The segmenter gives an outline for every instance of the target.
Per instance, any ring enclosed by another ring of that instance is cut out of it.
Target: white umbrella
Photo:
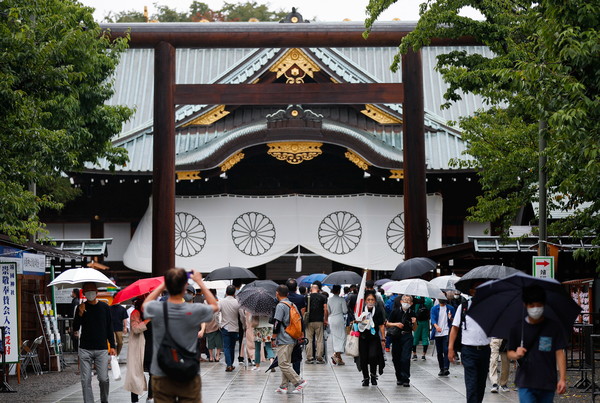
[[[430,284],[434,285],[442,290],[450,290],[454,291],[456,289],[454,285],[460,278],[454,274],[450,275],[446,275],[434,278],[435,279],[430,280]]]
[[[213,281],[204,281],[204,282],[208,289],[214,289],[219,290],[226,289],[229,284],[230,286],[230,281],[220,280],[215,280]],[[190,278],[189,280],[188,278],[188,284],[190,284],[196,289],[200,289],[200,287],[195,281]]]
[[[407,279],[399,281],[387,283],[385,285],[392,284],[387,289],[387,291],[392,293],[426,297],[440,299],[446,299],[446,297],[439,288],[432,285],[427,281],[420,279]]]
[[[91,268],[85,268],[81,267],[66,270],[54,279],[48,286],[57,286],[60,288],[74,287],[79,288],[83,287],[83,283],[92,282],[97,284],[95,285],[103,285],[116,287],[116,285],[106,276],[98,270]]]

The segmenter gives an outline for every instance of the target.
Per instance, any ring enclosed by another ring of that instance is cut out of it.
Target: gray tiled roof
[[[115,75],[115,93],[110,104],[123,104],[137,108],[131,122],[126,123],[115,143],[128,150],[130,161],[125,167],[117,167],[117,171],[152,172],[153,76],[154,54],[152,49],[129,49],[124,53]],[[439,73],[434,70],[435,56],[453,49],[448,47],[429,47],[422,50],[426,117],[424,122],[428,128],[425,139],[427,168],[435,170],[447,170],[449,160],[460,156],[466,147],[458,131],[447,125],[447,120],[457,120],[461,116],[467,116],[484,106],[480,97],[469,94],[449,109],[439,110],[443,100],[443,94],[447,87]],[[247,82],[258,75],[274,61],[281,49],[177,49],[176,80],[178,84],[229,83]],[[325,71],[346,82],[401,82],[401,72],[392,72],[389,68],[397,48],[313,48],[309,50]],[[183,158],[206,153],[217,143],[225,141],[234,133],[218,132],[207,132],[205,127],[191,126],[184,132],[178,132],[176,140],[177,163],[182,164]],[[373,130],[366,132],[329,121],[328,125],[337,125],[337,131],[353,130],[361,136],[375,140],[373,146],[383,155],[394,155],[393,160],[402,160],[402,134],[398,126],[375,125]],[[176,121],[182,124],[207,106],[205,105],[187,105],[177,108]],[[468,47],[468,51],[488,55],[490,51],[483,47]],[[255,122],[237,127],[238,134],[255,126]],[[108,170],[108,164],[103,160],[91,169]],[[385,105],[390,109],[401,115],[403,105]]]

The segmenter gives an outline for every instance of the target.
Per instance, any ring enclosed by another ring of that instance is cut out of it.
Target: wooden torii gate
[[[109,31],[112,38],[130,36],[130,47],[155,49],[154,94],[153,200],[152,271],[154,276],[162,275],[175,264],[175,106],[186,104],[271,105],[308,104],[362,104],[403,103],[403,147],[405,234],[405,258],[425,256],[427,252],[426,197],[423,76],[421,54],[410,50],[402,59],[402,84],[391,83],[352,84],[314,83],[286,87],[284,92],[280,84],[175,84],[175,48],[184,48],[361,47],[384,47],[397,46],[403,37],[415,28],[416,23],[390,22],[375,24],[367,40],[363,39],[364,24],[353,22],[327,23],[224,23],[102,24],[102,28]],[[433,38],[431,45],[468,45],[474,43],[468,38],[457,40]]]

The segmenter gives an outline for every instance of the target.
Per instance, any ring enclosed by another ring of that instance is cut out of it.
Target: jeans
[[[554,391],[545,390],[529,388],[519,388],[518,392],[519,398],[520,403],[552,403],[554,396]]]
[[[259,340],[255,340],[255,364],[259,364],[261,361],[261,343],[263,343]],[[266,342],[264,343],[265,349],[265,353],[266,351],[265,358],[268,360],[275,357],[275,355],[272,349],[271,343],[270,342]]]
[[[488,373],[490,356],[490,347],[488,346],[478,348],[470,346],[462,345],[462,361],[464,369],[464,375],[466,390],[467,403],[480,403],[483,401]]]
[[[404,383],[408,383],[410,379],[410,370],[411,350],[413,342],[413,337],[411,333],[400,334],[399,337],[392,338],[392,359],[394,366],[397,382]]]
[[[109,387],[108,365],[109,361],[109,355],[107,350],[87,350],[80,347],[78,353],[80,361],[80,369],[82,390],[84,403],[94,403],[94,399],[91,382],[92,380],[92,365],[95,363],[100,390],[101,403],[108,403]]]
[[[229,332],[224,327],[221,331],[223,336],[223,341],[225,360],[227,367],[233,366],[235,353],[235,346],[239,336],[239,332]]]
[[[447,335],[445,336],[435,337],[435,344],[437,355],[438,362],[440,370],[445,370],[449,369],[448,348],[449,336]]]

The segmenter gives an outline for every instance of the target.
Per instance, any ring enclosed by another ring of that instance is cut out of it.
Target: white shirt
[[[491,338],[488,338],[482,328],[467,314],[463,327],[462,332],[462,344],[472,346],[482,346],[490,344]],[[459,327],[461,323],[462,309],[462,305],[459,305],[456,310],[456,313],[453,322],[453,326]],[[472,301],[468,301],[468,305],[470,308]]]
[[[436,332],[435,336],[446,336],[449,334],[448,317],[448,311],[446,305],[442,306],[440,304],[439,311],[438,321],[437,323],[440,328],[441,328],[441,332]]]

